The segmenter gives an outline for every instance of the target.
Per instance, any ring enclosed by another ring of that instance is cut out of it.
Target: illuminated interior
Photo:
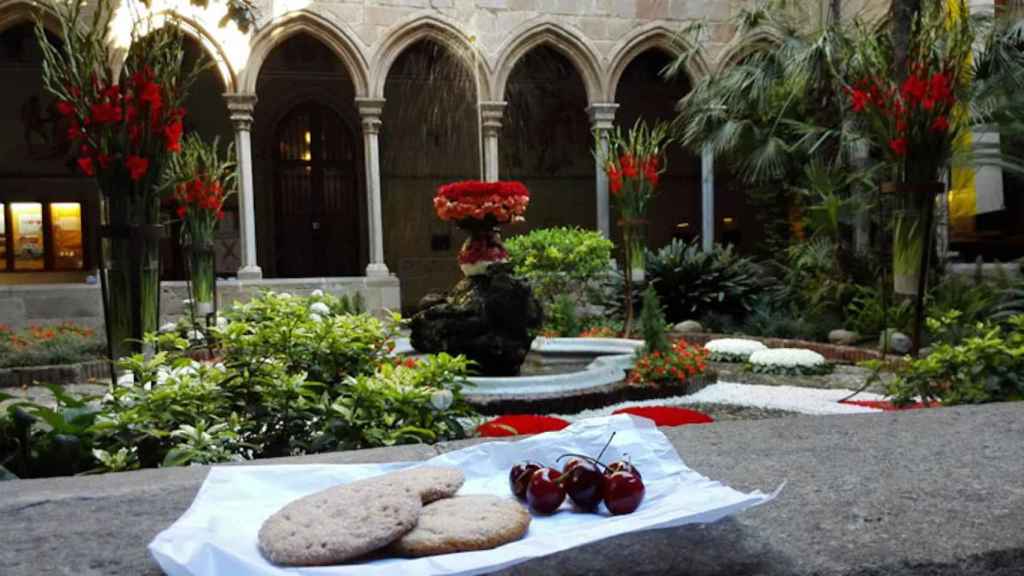
[[[45,268],[44,247],[44,234],[42,218],[42,203],[11,203],[11,220],[10,227],[13,240],[12,244],[15,270],[41,270]]]
[[[55,269],[62,270],[82,269],[84,265],[84,256],[81,211],[81,205],[77,203],[51,203],[50,207],[51,215],[51,232],[53,251],[53,265]]]

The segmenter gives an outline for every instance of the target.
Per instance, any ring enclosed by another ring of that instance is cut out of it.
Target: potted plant
[[[218,138],[207,144],[196,134],[185,139],[181,153],[170,161],[162,188],[172,194],[177,206],[177,215],[182,223],[180,238],[181,245],[185,248],[191,285],[191,298],[194,315],[208,319],[215,311],[215,262],[214,243],[216,227],[224,216],[223,208],[225,200],[234,192],[236,176],[232,145],[227,147],[226,159],[221,158]]]
[[[479,181],[461,181],[440,186],[434,199],[435,210],[441,220],[453,222],[469,235],[458,254],[459,266],[466,276],[483,275],[492,264],[506,261],[508,256],[498,231],[500,226],[513,222],[524,222],[524,215],[530,200],[528,189],[520,182],[513,181],[483,182]]]
[[[79,171],[95,178],[101,193],[101,243],[99,260],[109,350],[113,360],[127,355],[141,345],[144,333],[157,331],[159,294],[159,243],[161,234],[159,182],[169,158],[180,151],[185,111],[181,106],[200,67],[186,72],[183,67],[183,34],[173,22],[157,28],[149,21],[136,21],[126,59],[119,70],[113,64],[119,60],[108,38],[114,11],[109,0],[99,0],[90,16],[84,16],[82,2],[58,3],[53,7],[62,27],[62,42],[51,43],[40,20],[36,25],[36,35],[43,54],[43,84],[56,99],[56,110],[69,123],[68,135]]]

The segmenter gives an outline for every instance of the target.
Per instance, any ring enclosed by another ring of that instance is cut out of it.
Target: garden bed
[[[69,364],[0,368],[0,388],[26,387],[37,383],[56,384],[62,385],[83,383],[93,380],[102,380],[109,381],[110,373],[110,364],[104,360],[93,360]]]
[[[804,340],[709,333],[684,333],[674,330],[671,335],[675,338],[682,338],[691,343],[703,345],[712,340],[728,338],[741,338],[760,342],[771,348],[799,348],[811,350],[822,355],[832,363],[843,364],[855,364],[862,361],[882,359],[881,351],[853,346],[836,345],[822,342]],[[894,361],[899,356],[891,353],[886,356]]]
[[[771,374],[754,372],[748,369],[744,364],[732,363],[713,362],[714,369],[719,373],[721,380],[725,381],[759,385],[776,386],[786,385],[809,388],[830,389],[849,389],[856,390],[862,387],[871,374],[870,370],[856,366],[840,364],[835,365],[833,370],[830,374],[810,375]],[[885,393],[885,383],[893,377],[890,373],[883,373],[882,377],[883,381],[882,385],[874,384],[866,390],[873,392]]]

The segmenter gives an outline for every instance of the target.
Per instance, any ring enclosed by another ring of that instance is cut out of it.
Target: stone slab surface
[[[880,414],[729,422],[664,430],[689,467],[742,490],[770,490],[785,481],[789,482],[777,501],[716,524],[634,534],[537,560],[502,571],[503,575],[564,574],[626,574],[868,576],[1024,575],[1024,403]],[[174,521],[188,506],[208,469],[195,467],[69,479],[17,481],[0,485],[0,575],[13,576],[44,574],[98,575],[103,574],[160,574],[144,549],[154,535]],[[434,446],[412,446],[287,459],[283,462],[361,462],[418,460],[480,440]]]

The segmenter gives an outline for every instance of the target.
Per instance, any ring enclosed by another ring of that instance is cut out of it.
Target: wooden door
[[[276,222],[277,274],[282,277],[347,276],[361,275],[358,266],[360,249],[358,229],[359,219],[356,170],[358,165],[352,132],[334,111],[317,103],[311,102],[296,107],[280,123],[277,131],[276,186]]]

